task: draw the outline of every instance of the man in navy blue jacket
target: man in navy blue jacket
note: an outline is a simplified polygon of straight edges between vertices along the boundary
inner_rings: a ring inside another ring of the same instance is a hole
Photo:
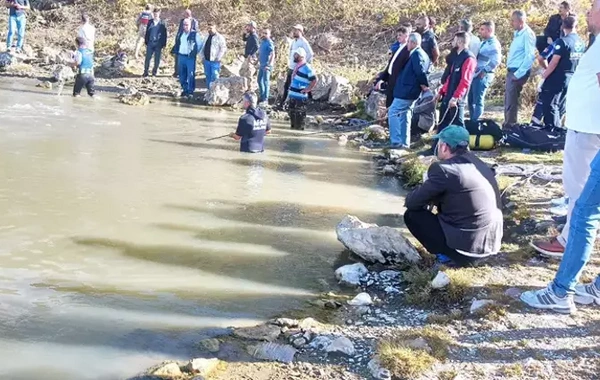
[[[410,52],[409,59],[399,76],[394,87],[394,99],[388,111],[388,121],[390,132],[391,148],[401,148],[410,146],[410,126],[414,104],[422,92],[428,89],[429,85],[427,74],[430,65],[430,61],[427,55],[421,48],[421,36],[417,33],[411,33],[408,39],[407,48]]]

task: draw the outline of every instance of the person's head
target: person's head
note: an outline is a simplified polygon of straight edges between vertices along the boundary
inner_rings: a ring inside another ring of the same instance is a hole
[[[263,39],[270,39],[271,37],[271,30],[267,28],[265,29],[263,29],[261,35]]]
[[[576,16],[570,15],[564,19],[562,24],[562,28],[566,34],[572,33],[576,28],[577,24],[577,20]]]
[[[464,19],[459,22],[459,32],[463,32],[472,33],[473,27],[472,23],[470,19]]]
[[[564,18],[566,17],[570,14],[571,8],[570,2],[564,1],[560,3],[559,8],[559,13],[563,19]]]
[[[83,37],[77,37],[75,40],[77,48],[82,48],[86,47],[86,39]]]
[[[183,30],[185,33],[189,33],[191,30],[191,20],[189,19],[184,19],[183,24]]]
[[[492,37],[495,33],[495,23],[492,21],[485,21],[480,25],[479,32],[481,38],[485,40],[486,40]]]
[[[184,12],[184,18],[191,18],[192,16],[192,11],[190,9],[186,9]]]
[[[304,48],[299,48],[294,51],[294,62],[303,62],[306,57],[306,52]]]
[[[144,6],[145,11],[151,11],[152,9],[152,8],[151,4],[146,4],[145,8]]]
[[[410,33],[407,44],[408,50],[411,51],[421,46],[421,43],[422,39],[420,34],[416,33]]]
[[[295,38],[299,38],[303,36],[304,34],[304,29],[302,25],[300,24],[298,24],[293,27],[293,37]]]
[[[421,33],[429,29],[430,25],[429,22],[429,18],[426,16],[422,16],[418,18],[416,22],[416,31],[420,33]]]
[[[84,24],[88,23],[90,21],[89,16],[87,13],[82,13],[81,18],[81,22]]]
[[[406,27],[404,26],[402,26],[397,29],[397,41],[402,44],[406,44],[408,39],[409,33],[410,35],[410,30]]]
[[[511,20],[511,24],[514,30],[522,30],[526,23],[526,13],[522,10],[515,10],[512,14]]]
[[[245,27],[246,32],[251,33],[255,32],[257,28],[257,25],[255,21],[250,21]]]
[[[588,28],[592,33],[596,35],[600,33],[600,0],[595,0],[587,16]]]
[[[429,28],[433,30],[434,30],[437,24],[437,22],[435,18],[431,16],[427,16],[427,18],[429,22]]]
[[[208,26],[208,33],[212,35],[216,34],[217,30],[216,25],[213,23],[209,23]]]
[[[454,46],[460,51],[465,50],[463,49],[468,49],[470,41],[470,35],[466,32],[462,31],[455,34],[454,41]]]
[[[255,108],[257,105],[257,98],[255,94],[251,92],[245,92],[243,96],[243,108],[246,109],[251,108]]]
[[[161,9],[157,7],[158,8],[154,8],[153,13],[153,15],[154,19],[158,19],[160,18],[161,10]]]
[[[436,153],[439,160],[446,160],[468,151],[470,135],[466,128],[454,125],[450,125],[442,130],[442,131],[433,137],[438,140],[436,148]]]

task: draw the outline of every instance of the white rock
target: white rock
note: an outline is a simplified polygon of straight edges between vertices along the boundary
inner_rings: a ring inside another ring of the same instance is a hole
[[[353,356],[355,354],[355,350],[354,345],[351,340],[345,337],[339,337],[334,340],[327,346],[325,350],[328,354],[332,354],[339,353],[349,356]]]
[[[331,89],[334,79],[334,75],[330,73],[323,73],[321,74],[317,74],[316,77],[317,82],[316,82],[315,86],[311,92],[313,99],[318,101],[325,100],[329,99]]]
[[[348,136],[344,135],[340,135],[338,138],[338,145],[343,146],[345,146],[348,142]]]
[[[391,379],[391,375],[390,371],[382,367],[380,362],[378,358],[376,357],[369,361],[367,365],[367,367],[373,377],[374,378],[380,380],[387,380]]]
[[[241,100],[248,87],[248,82],[247,78],[239,76],[234,76],[226,78],[220,78],[213,82],[205,95],[205,99],[209,104],[214,106],[233,105],[238,104]]]
[[[285,318],[278,318],[272,323],[274,324],[282,327],[293,328],[298,326],[299,322],[299,321],[295,319]]]
[[[482,308],[488,305],[490,305],[496,303],[492,300],[483,299],[481,300],[473,299],[470,309],[470,313],[473,313]]]
[[[296,349],[289,345],[285,345],[273,343],[265,343],[254,346],[248,347],[248,352],[254,357],[258,359],[267,360],[273,360],[278,361],[284,363],[290,363],[292,362],[297,351]]]
[[[398,289],[392,286],[389,286],[384,289],[384,291],[388,294],[398,294],[402,292]]]
[[[331,33],[325,33],[318,35],[315,41],[315,44],[322,49],[329,51],[335,46],[341,43],[341,39]]]
[[[375,124],[366,128],[364,138],[376,141],[385,141],[388,139],[388,135],[385,128],[382,126]]]
[[[386,175],[396,174],[396,167],[393,165],[385,165],[383,169],[383,173]]]
[[[178,364],[176,363],[167,363],[152,372],[152,375],[166,379],[173,379],[182,376],[182,373]]]
[[[450,284],[451,280],[449,276],[445,273],[441,271],[439,271],[431,283],[431,287],[435,289],[440,289],[445,287]]]
[[[194,374],[198,374],[202,376],[208,376],[215,371],[219,364],[219,359],[214,358],[210,359],[202,358],[197,358],[191,360],[186,366],[186,371]]]
[[[381,272],[379,272],[379,276],[382,281],[388,281],[399,280],[400,276],[401,276],[401,272],[392,270],[385,270]]]
[[[354,216],[347,215],[342,220],[336,228],[337,238],[347,248],[368,262],[377,262],[384,263],[389,260],[395,262],[401,262],[416,263],[422,259],[415,247],[396,229],[389,227],[379,227],[375,224],[370,224],[364,223]]]
[[[321,324],[313,318],[308,317],[300,321],[299,320],[298,327],[303,330],[307,330],[321,326]]]
[[[364,292],[360,293],[351,300],[348,301],[348,304],[352,306],[368,306],[373,304],[372,298],[371,297],[368,293]]]
[[[208,338],[210,339],[205,339],[199,342],[200,347],[207,351],[212,353],[216,353],[219,352],[220,348],[220,344],[219,340],[212,338]]]
[[[338,76],[334,76],[329,95],[328,102],[333,105],[346,106],[352,104],[353,87],[350,83],[348,79]]]
[[[335,276],[337,280],[341,283],[345,285],[349,285],[354,286],[360,285],[360,281],[362,277],[368,274],[368,270],[363,263],[356,263],[355,264],[345,265],[339,268],[335,272]]]

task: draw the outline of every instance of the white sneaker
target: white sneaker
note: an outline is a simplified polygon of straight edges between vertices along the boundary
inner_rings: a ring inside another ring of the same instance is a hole
[[[534,291],[528,291],[521,294],[520,299],[525,303],[531,307],[539,309],[550,310],[565,314],[571,314],[577,311],[573,300],[573,296],[570,294],[564,297],[557,296],[552,289],[551,284],[547,288]]]
[[[568,205],[568,200],[570,199],[566,196],[563,196],[563,197],[552,199],[550,202],[552,206],[555,206]]]
[[[594,302],[598,305],[600,305],[600,289],[597,288],[594,282],[587,284],[580,284],[576,285],[575,289],[575,293],[574,300],[577,303],[587,305],[593,304]]]
[[[554,215],[560,216],[564,216],[568,214],[568,205],[566,204],[561,204],[563,205],[555,206],[550,208],[550,212]]]

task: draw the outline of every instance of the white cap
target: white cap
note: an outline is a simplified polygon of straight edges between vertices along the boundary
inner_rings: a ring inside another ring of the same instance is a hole
[[[297,24],[292,28],[294,29],[301,30],[299,31],[304,32],[304,28],[301,24]]]
[[[307,54],[305,49],[301,47],[299,47],[294,51],[294,55],[297,54],[305,59]]]

